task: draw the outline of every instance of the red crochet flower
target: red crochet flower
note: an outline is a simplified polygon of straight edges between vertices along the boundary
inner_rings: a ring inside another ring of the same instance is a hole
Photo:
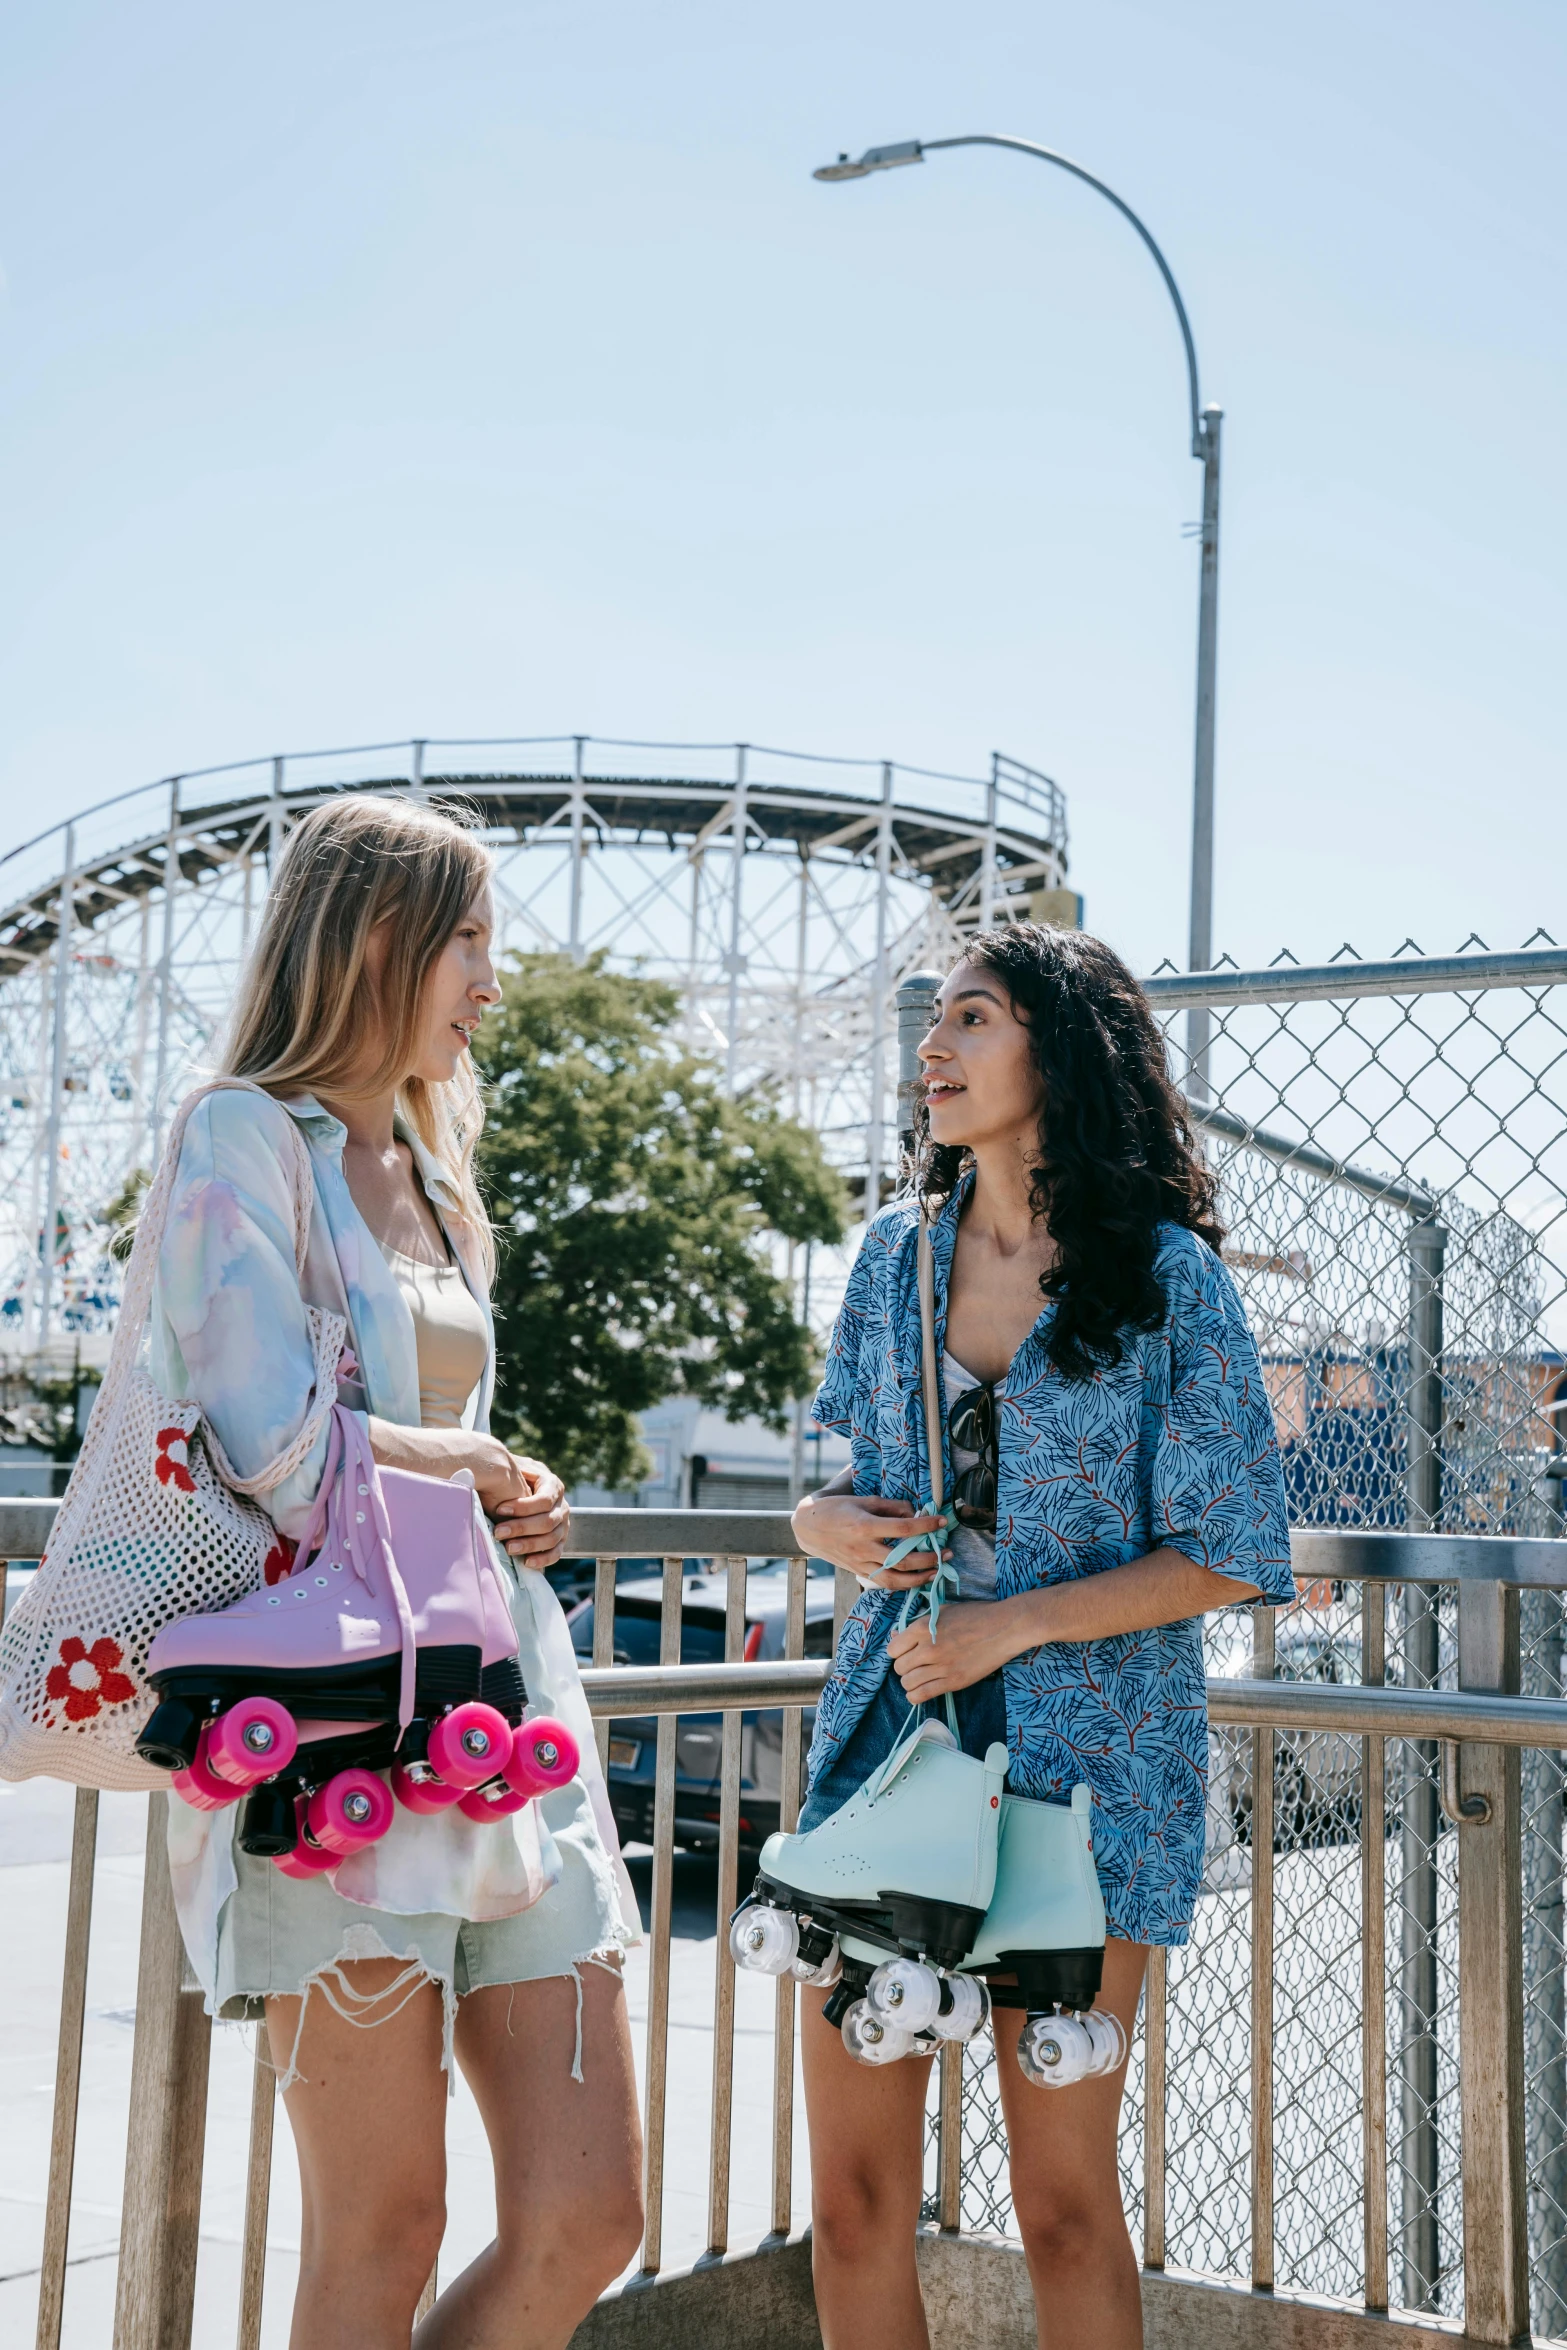
[[[188,1433],[177,1425],[159,1430],[156,1439],[157,1452],[154,1465],[157,1478],[166,1485],[172,1483],[179,1491],[188,1493],[196,1491],[195,1481],[187,1464]]]
[[[263,1563],[264,1582],[268,1587],[288,1577],[292,1570],[298,1546],[286,1536],[279,1534]]]
[[[56,1701],[63,1700],[68,1721],[81,1721],[96,1715],[103,1704],[122,1704],[136,1695],[135,1683],[117,1668],[124,1662],[122,1646],[107,1636],[97,1640],[89,1649],[80,1637],[72,1635],[62,1640],[59,1652],[62,1661],[50,1669],[46,1682],[47,1696]]]

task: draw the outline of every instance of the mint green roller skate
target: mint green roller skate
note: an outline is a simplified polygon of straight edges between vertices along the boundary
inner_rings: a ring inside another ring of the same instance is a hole
[[[764,1847],[753,1893],[731,1921],[730,1948],[738,1966],[837,1989],[827,2011],[853,2053],[869,2062],[886,2062],[907,2052],[914,2036],[898,2022],[896,1996],[885,2019],[868,2008],[862,1993],[886,1959],[937,1985],[936,2010],[943,2009],[942,1990],[975,1945],[994,1895],[1006,1750],[998,1741],[981,1761],[964,1753],[946,1725],[911,1718],[910,1731],[855,1795],[822,1825],[803,1834],[774,1834]],[[962,1988],[976,2012],[973,2029],[984,2015],[975,1985]]]
[[[927,1721],[834,1817],[806,1836],[771,1838],[753,1894],[732,1921],[729,1947],[739,1965],[832,1988],[824,2013],[858,2061],[876,2065],[934,2051],[943,2039],[966,2042],[988,2022],[993,2004],[1027,2010],[1017,2058],[1026,2078],[1039,2087],[1061,2087],[1114,2070],[1126,2056],[1126,2037],[1117,2018],[1094,2008],[1102,1973],[1106,1918],[1090,1844],[1091,1791],[1080,1784],[1069,1807],[999,1794],[1005,1750],[992,1746],[983,1765],[964,1755],[945,1726]],[[976,1780],[983,1779],[983,1811],[996,1822],[991,1894],[982,1920],[961,1897],[979,1891],[988,1837],[965,1846]],[[893,1877],[917,1890],[888,1896]],[[898,1804],[886,1802],[892,1785],[905,1790]]]
[[[1035,2086],[1058,2087],[1114,2070],[1126,2056],[1126,2035],[1117,2017],[1093,2006],[1101,1984],[1106,1926],[1103,1899],[1091,1853],[1091,1790],[1079,1783],[1069,1807],[1007,1795],[1003,1796],[996,1891],[983,1928],[964,1968],[974,1974],[1014,1976],[1015,1983],[989,1984],[990,2004],[1023,2007],[1027,2017],[1018,2044],[1019,2067]]]
[[[940,2039],[968,2040],[989,2018],[992,2006],[1022,2006],[1027,2013],[1017,2052],[1021,2070],[1034,2085],[1058,2088],[1114,2069],[1126,2055],[1126,2038],[1118,2019],[1093,2007],[1102,1976],[1106,1916],[1090,1843],[1091,1793],[1079,1784],[1069,1807],[1003,1794],[1000,1810],[997,1878],[992,1902],[974,1945],[958,1969],[944,1975],[922,1960],[896,1959],[877,1966],[864,1985],[863,2014],[852,2032],[845,2016],[844,2040],[863,2061],[885,2062],[910,2053],[929,2053]]]

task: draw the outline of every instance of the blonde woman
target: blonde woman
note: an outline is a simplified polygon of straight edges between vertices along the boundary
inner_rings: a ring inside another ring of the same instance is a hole
[[[482,1113],[468,1046],[495,1000],[489,857],[469,832],[434,810],[368,794],[315,810],[289,838],[236,1009],[224,1069],[266,1090],[217,1092],[196,1106],[183,1140],[153,1315],[153,1373],[166,1394],[197,1398],[242,1477],[278,1455],[309,1414],[313,1373],[308,1307],[343,1314],[351,1335],[338,1400],[362,1413],[379,1462],[443,1479],[468,1470],[514,1570],[513,1610],[529,1699],[573,1723],[585,1755],[578,1780],[512,1819],[474,1824],[458,1811],[398,1816],[349,1900],[322,1877],[298,1882],[237,1848],[235,1812],[203,1813],[171,1800],[170,1855],[181,1924],[194,1968],[219,2016],[264,2018],[297,2146],[303,2197],[302,2259],[291,2350],[405,2350],[445,2224],[444,2118],[453,2053],[476,2097],[495,2161],[497,2239],[444,2292],[417,2329],[418,2350],[544,2350],[562,2344],[633,2253],[640,2233],[640,2142],[619,1954],[638,1934],[562,1612],[541,1570],[561,1555],[568,1521],[561,1481],[485,1432],[494,1370],[490,1232],[471,1169]],[[326,1437],[267,1499],[285,1563],[325,1467]],[[307,1141],[316,1189],[305,1272],[297,1274],[287,1120]]]

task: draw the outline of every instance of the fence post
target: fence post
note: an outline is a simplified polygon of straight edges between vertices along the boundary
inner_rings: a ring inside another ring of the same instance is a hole
[[[148,1797],[148,1823],[120,2256],[112,2350],[190,2350],[203,2166],[210,2023],[199,1993],[186,1993],[184,1951],[174,1910],[167,1852],[167,1794]]]
[[[1489,1817],[1464,1821],[1458,1831],[1460,2068],[1466,2332],[1480,2341],[1504,2345],[1525,2341],[1530,2328],[1524,2093],[1521,1886],[1520,1763],[1519,1749],[1465,1743],[1458,1751],[1460,1801],[1487,1800]],[[1493,1582],[1460,1582],[1458,1597],[1458,1664],[1461,1689],[1516,1695],[1520,1688],[1519,1594]]]
[[[1398,2170],[1403,2302],[1412,2309],[1437,2308],[1440,2261],[1438,2221],[1439,2150],[1436,2014],[1438,2002],[1437,1845],[1440,1828],[1434,1744],[1412,1742],[1404,1746],[1401,1779],[1399,2134]],[[1406,1403],[1406,1527],[1412,1534],[1437,1530],[1442,1511],[1443,1303],[1444,1228],[1433,1220],[1410,1223],[1407,1241],[1409,1268],[1408,1385]],[[1439,1671],[1439,1620],[1436,1596],[1428,1586],[1403,1587],[1403,1680],[1410,1687],[1435,1688]]]
[[[1520,1760],[1524,1919],[1524,2006],[1527,2154],[1531,2184],[1531,2259],[1535,2329],[1545,2338],[1561,2334],[1567,2321],[1567,2244],[1559,2233],[1560,2213],[1567,2208],[1567,2147],[1562,2120],[1567,2104],[1567,1990],[1564,1983],[1563,1758],[1558,1752],[1526,1749]],[[1521,1645],[1528,1664],[1529,1694],[1563,1695],[1563,1615],[1561,1591],[1539,1590],[1520,1594]]]
[[[914,1145],[914,1102],[921,1071],[916,1048],[930,1026],[933,1003],[942,983],[941,974],[923,970],[908,974],[898,986],[895,997],[898,1043],[897,1121],[900,1156],[900,1181],[907,1180]]]

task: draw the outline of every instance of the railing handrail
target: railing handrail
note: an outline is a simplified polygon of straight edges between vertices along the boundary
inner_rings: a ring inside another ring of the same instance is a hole
[[[1430,1741],[1445,1739],[1567,1751],[1567,1702],[1545,1698],[1503,1697],[1362,1685],[1209,1677],[1206,1684],[1209,1718],[1218,1725],[1279,1728]],[[601,1718],[757,1710],[812,1703],[820,1696],[830,1670],[825,1661],[800,1663],[602,1668],[585,1670],[582,1677],[591,1712]]]
[[[1522,2340],[1528,2312],[1527,2173],[1492,2125],[1499,2083],[1512,2116],[1524,2110],[1523,1969],[1518,1920],[1519,1748],[1567,1749],[1567,1701],[1517,1696],[1516,1640],[1507,1666],[1508,1578],[1562,1583],[1567,1545],[1519,1538],[1306,1532],[1295,1538],[1297,1572],[1362,1580],[1361,1685],[1218,1677],[1207,1684],[1210,1718],[1232,1728],[1227,1801],[1246,1863],[1253,1963],[1251,2085],[1253,2147],[1252,2306],[1274,2285],[1272,2163],[1277,2102],[1272,2043],[1276,1807],[1296,1784],[1331,1797],[1358,1785],[1360,1808],[1342,1807],[1343,1838],[1360,1843],[1363,1896],[1379,1927],[1363,1951],[1366,2307],[1388,2309],[1385,2211],[1390,2155],[1378,2125],[1387,2105],[1385,1924],[1390,1783],[1400,1804],[1429,1791],[1426,1841],[1434,1849],[1443,1814],[1457,1833],[1458,1934],[1465,2069],[1461,2079],[1463,2205],[1484,2224],[1465,2228],[1464,2306],[1473,2339]],[[820,1696],[831,1665],[807,1657],[807,1573],[782,1512],[583,1511],[576,1535],[595,1559],[593,1656],[583,1673],[601,1759],[611,1756],[611,1721],[653,1714],[652,1917],[644,2056],[645,2277],[662,2267],[675,1846],[682,1768],[676,1716],[720,1713],[716,1916],[729,1914],[742,1892],[743,1714],[778,1710],[778,1826],[790,1830],[798,1817],[803,1709]],[[186,1971],[167,1876],[164,1794],[151,1795],[115,2335],[123,2350],[190,2350],[210,2024],[199,2001],[181,1996]],[[77,1790],[40,2306],[46,2321],[60,2305],[66,2277],[98,1796]],[[1385,1685],[1384,1578],[1420,1569],[1434,1580],[1469,1584],[1458,1612],[1460,1692]],[[735,1972],[721,1934],[714,1962],[712,2131],[708,2155],[709,2240],[714,2255],[729,2247],[735,2032]],[[1151,1957],[1144,2044],[1150,2069],[1144,2104],[1145,2257],[1156,2270],[1166,2258],[1167,2001],[1163,1951]],[[276,2077],[258,2058],[251,2119],[239,2340],[259,2341]],[[793,2214],[796,1988],[788,1978],[777,1984],[773,2036],[772,2229],[781,2240]],[[618,1554],[647,1555],[659,1538],[660,1667],[612,1665]],[[724,1587],[725,1664],[680,1666],[687,1555],[715,1559]],[[783,1658],[743,1664],[750,1558],[783,1555]],[[963,2223],[962,2050],[944,2053],[939,2215],[948,2232]],[[0,1504],[0,1523],[43,1535],[55,1504]],[[1353,1747],[1315,1753],[1307,1742],[1323,1732]],[[1389,1782],[1383,1741],[1406,1742]],[[1413,2343],[1415,2331],[1398,2324],[1388,2338]]]
[[[1447,992],[1481,992],[1496,988],[1548,986],[1567,979],[1567,948],[1551,946],[1536,949],[1362,962],[1352,960],[1319,966],[1282,966],[1259,972],[1223,969],[1199,973],[1162,973],[1144,978],[1140,985],[1156,1007],[1264,1004]]]
[[[1525,1589],[1567,1589],[1567,1538],[1296,1528],[1291,1533],[1292,1568],[1298,1579],[1451,1585],[1478,1581]],[[797,1551],[789,1516],[782,1511],[589,1509],[574,1511],[569,1556],[575,1558],[788,1557]],[[0,1499],[0,1561],[37,1559],[45,1547],[59,1503],[43,1499]]]

